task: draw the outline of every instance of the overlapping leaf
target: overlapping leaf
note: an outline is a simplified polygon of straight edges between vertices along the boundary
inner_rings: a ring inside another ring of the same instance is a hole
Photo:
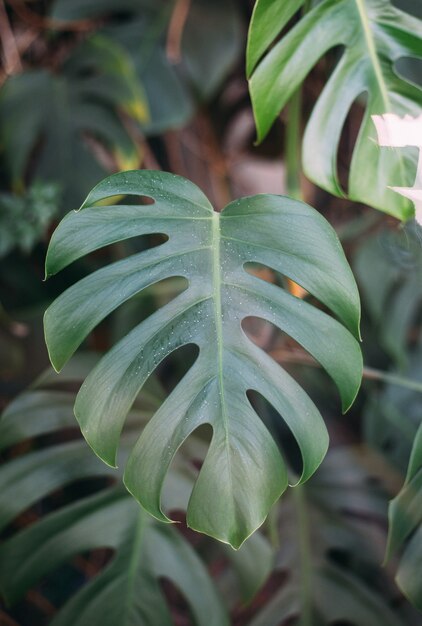
[[[159,524],[147,514],[122,486],[109,480],[107,487],[94,494],[66,504],[59,509],[42,517],[28,527],[13,534],[0,546],[0,589],[10,605],[20,600],[27,590],[76,555],[88,550],[107,547],[114,550],[113,559],[99,574],[71,597],[50,622],[52,626],[81,626],[88,623],[134,626],[172,625],[173,621],[160,584],[162,577],[171,580],[189,604],[195,624],[220,626],[228,623],[226,612],[202,562],[175,528]],[[67,487],[75,481],[110,476],[111,470],[94,456],[82,440],[75,440],[43,447],[29,445],[26,453],[4,464],[0,471],[1,501],[0,527],[4,528],[18,515],[55,490]],[[48,376],[9,406],[0,423],[0,446],[2,450],[27,439],[49,434],[59,435],[62,430],[72,428],[75,424],[72,408],[75,393],[51,388],[57,381]],[[192,473],[188,461],[191,453],[201,450],[201,442],[197,440],[196,445],[173,469],[167,491],[166,504],[182,506],[192,480]],[[151,386],[130,416],[130,427],[125,434],[122,456],[126,456],[129,443],[159,400],[156,396],[156,386]],[[65,370],[58,380],[66,385],[76,382],[93,361],[78,359],[70,370]],[[257,578],[250,567],[243,573],[250,589],[256,589]],[[259,545],[255,545],[254,553],[259,564],[261,554]]]
[[[163,233],[169,237],[168,242],[103,268],[66,290],[45,313],[45,334],[51,360],[57,370],[62,367],[93,328],[114,309],[147,286],[172,276],[187,278],[189,288],[137,326],[105,355],[83,384],[76,401],[75,412],[88,443],[105,462],[114,466],[121,430],[131,404],[146,380],[162,360],[182,345],[196,344],[200,352],[193,366],[149,422],[131,453],[125,472],[125,484],[147,510],[160,520],[167,520],[160,507],[160,491],[172,459],[183,442],[200,424],[211,424],[213,434],[211,445],[190,498],[187,517],[190,526],[238,547],[263,521],[270,507],[287,486],[287,471],[276,444],[249,403],[246,393],[249,389],[258,390],[280,413],[299,444],[303,459],[302,482],[314,472],[325,455],[328,439],[325,425],[315,405],[294,380],[246,336],[240,323],[248,315],[266,319],[298,341],[321,363],[339,387],[344,409],[352,403],[360,383],[362,362],[359,345],[351,333],[358,336],[359,300],[354,280],[334,231],[312,207],[280,196],[263,195],[241,199],[228,205],[221,214],[215,212],[202,192],[188,180],[162,172],[134,171],[115,175],[98,184],[87,198],[80,212],[68,213],[52,237],[46,261],[46,276],[53,275],[75,260],[110,243],[144,234]],[[262,263],[298,282],[334,312],[342,323],[289,293],[250,274],[243,266],[252,262]],[[155,200],[153,205],[95,207],[96,203],[117,195],[147,196]]]
[[[369,313],[375,325],[381,344],[401,367],[406,364],[409,340],[413,330],[417,331],[416,321],[421,312],[422,302],[422,282],[421,278],[422,262],[421,227],[414,222],[401,231],[384,231],[367,238],[363,245],[358,248],[354,260],[353,267]]]
[[[287,623],[317,626],[331,626],[345,624],[352,626],[373,626],[377,624],[400,626],[413,623],[411,615],[408,619],[392,607],[392,590],[380,569],[381,554],[380,549],[384,540],[381,523],[386,514],[387,500],[381,490],[371,482],[371,476],[360,464],[361,459],[370,466],[370,457],[365,458],[357,448],[337,448],[329,453],[324,463],[312,479],[279,503],[280,545],[275,570],[286,575],[280,587],[250,622],[248,626],[276,626]]]
[[[422,101],[422,92],[416,85],[405,80],[395,70],[396,62],[403,57],[421,57],[422,22],[393,6],[389,0],[324,0],[318,3],[283,35],[267,53],[270,46],[304,4],[304,0],[257,0],[249,33],[247,66],[259,140],[265,136],[280,111],[321,57],[334,47],[343,46],[337,65],[326,83],[309,119],[303,142],[303,162],[305,172],[310,179],[334,195],[343,195],[337,172],[337,154],[342,128],[352,104],[364,94],[367,98],[366,108],[354,149],[349,173],[347,193],[349,198],[366,203],[401,219],[407,219],[414,214],[413,205],[405,199],[398,197],[388,186],[409,187],[413,185],[416,168],[416,154],[405,149],[382,150],[376,144],[376,134],[371,121],[371,114],[395,113],[400,116],[419,114]]]
[[[145,133],[156,133],[185,124],[194,111],[193,87],[200,99],[212,96],[242,53],[242,37],[239,12],[233,0],[197,0],[187,5],[188,10],[185,20],[180,12],[177,23],[182,25],[174,37],[171,33],[171,23],[174,12],[178,13],[177,3],[166,0],[125,0],[119,3],[102,0],[79,1],[70,3],[66,0],[55,0],[51,7],[50,17],[64,21],[118,15],[120,20],[111,20],[105,26],[104,32],[127,49],[130,53],[140,79],[145,87],[151,118],[142,126]]]
[[[60,76],[45,69],[30,70],[7,80],[1,91],[0,100],[0,126],[5,165],[14,186],[21,188],[25,181],[29,161],[37,154],[31,168],[31,175],[61,185],[64,196],[70,204],[79,203],[93,185],[106,171],[86,140],[87,136],[95,139],[113,155],[117,164],[122,168],[136,165],[138,161],[138,150],[119,116],[119,111],[124,110],[136,119],[146,121],[147,111],[141,85],[137,80],[129,57],[117,43],[98,35],[75,49],[73,53],[65,62]]]

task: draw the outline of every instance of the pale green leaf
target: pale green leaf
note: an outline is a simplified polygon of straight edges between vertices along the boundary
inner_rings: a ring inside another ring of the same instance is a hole
[[[413,205],[405,199],[397,196],[388,186],[412,187],[416,170],[416,154],[406,149],[384,150],[377,145],[375,131],[370,115],[389,113],[400,115],[418,115],[422,104],[422,91],[415,85],[400,77],[394,68],[398,60],[405,57],[421,57],[422,22],[393,6],[389,0],[325,0],[317,3],[297,22],[284,31],[290,19],[304,4],[304,0],[257,0],[250,28],[247,65],[259,141],[265,137],[279,113],[319,60],[331,50],[342,46],[337,63],[317,100],[306,128],[303,143],[303,164],[306,175],[317,184],[335,195],[344,195],[337,173],[337,154],[342,128],[353,103],[365,95],[367,99],[363,120],[354,147],[348,181],[347,194],[350,199],[365,203],[404,220],[414,215]],[[283,31],[281,39],[272,46],[277,35]]]

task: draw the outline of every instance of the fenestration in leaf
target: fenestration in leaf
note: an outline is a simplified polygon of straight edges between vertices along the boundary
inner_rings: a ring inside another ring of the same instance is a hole
[[[395,113],[400,116],[419,114],[422,104],[422,90],[401,77],[396,70],[395,63],[402,57],[422,58],[422,21],[394,7],[389,0],[324,0],[317,3],[271,47],[274,41],[304,4],[304,0],[257,0],[250,27],[247,55],[247,69],[259,141],[265,137],[277,116],[312,69],[327,52],[340,46],[344,47],[337,55],[338,61],[315,104],[306,129],[303,142],[303,164],[306,175],[314,182],[334,195],[345,195],[337,175],[337,154],[342,128],[352,105],[360,97],[366,94],[367,102],[362,122],[354,147],[349,173],[347,194],[350,199],[365,203],[405,221],[414,215],[414,208],[408,200],[398,197],[388,186],[409,187],[413,185],[416,168],[416,155],[405,148],[384,150],[379,147],[371,118],[374,114]]]
[[[243,332],[241,324],[244,317],[255,316],[270,321],[297,341],[322,364],[339,388],[344,410],[351,405],[360,386],[362,363],[358,342],[360,309],[357,287],[336,235],[324,218],[308,205],[282,196],[260,195],[231,202],[219,215],[197,187],[181,177],[157,171],[133,171],[110,176],[93,189],[79,212],[68,213],[53,235],[46,259],[46,276],[53,275],[80,257],[108,244],[147,233],[165,233],[169,240],[159,246],[128,257],[99,270],[67,289],[45,313],[45,333],[51,361],[59,371],[94,327],[114,309],[147,286],[172,276],[187,278],[188,288],[137,326],[102,358],[81,387],[74,409],[85,438],[99,457],[114,466],[120,435],[127,414],[141,387],[160,362],[182,345],[197,344],[200,352],[194,364],[148,423],[129,457],[125,473],[126,487],[153,516],[166,522],[160,506],[160,493],[170,462],[185,439],[201,424],[210,424],[214,435],[190,499],[187,516],[189,526],[237,547],[263,522],[271,506],[288,485],[287,471],[277,446],[245,395],[250,389],[260,392],[282,416],[296,439],[304,459],[300,483],[310,477],[325,456],[329,438],[320,413],[302,388]],[[251,261],[263,264],[296,281],[334,312],[340,322],[282,289],[248,273],[244,266]],[[98,202],[119,195],[149,196],[155,205],[95,206]]]

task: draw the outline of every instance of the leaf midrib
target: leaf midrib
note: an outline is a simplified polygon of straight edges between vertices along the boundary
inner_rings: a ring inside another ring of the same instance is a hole
[[[364,0],[355,0],[356,5],[362,26],[365,41],[369,56],[379,88],[385,110],[384,112],[390,112],[391,108],[391,104],[378,56],[374,38],[371,30],[369,17],[364,4]]]
[[[364,37],[368,51],[369,57],[371,61],[381,96],[384,109],[383,113],[387,113],[394,112],[388,92],[378,55],[374,37],[371,30],[370,21],[365,5],[365,0],[355,0],[355,2],[364,33]],[[405,167],[402,155],[400,151],[396,150],[399,172],[400,170],[400,178],[403,182],[405,179]]]
[[[128,619],[130,615],[130,610],[133,599],[136,576],[139,565],[141,554],[141,547],[144,535],[144,532],[146,524],[146,516],[141,512],[139,512],[134,531],[134,537],[133,546],[127,569],[127,590],[124,605],[124,624],[130,626]]]
[[[221,278],[221,262],[220,245],[221,241],[220,220],[220,214],[214,210],[212,217],[212,230],[213,262],[212,273],[213,295],[215,324],[217,345],[217,364],[218,372],[217,377],[221,408],[221,413],[224,425],[227,460],[230,469],[229,474],[231,480],[231,465],[230,454],[228,453],[229,447],[228,417],[226,407],[224,387],[223,368],[223,355],[224,351],[223,340],[222,313],[221,292],[222,279]]]

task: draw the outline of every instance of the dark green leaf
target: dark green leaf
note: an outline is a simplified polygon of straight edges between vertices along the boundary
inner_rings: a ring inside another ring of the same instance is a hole
[[[356,285],[334,231],[313,208],[281,196],[262,195],[234,201],[220,214],[214,211],[203,193],[186,179],[160,172],[134,171],[110,177],[95,187],[85,202],[82,211],[68,214],[54,233],[47,256],[46,274],[51,276],[80,257],[113,242],[148,233],[164,233],[170,237],[166,243],[103,268],[70,288],[52,304],[45,314],[45,331],[50,357],[56,370],[62,367],[93,328],[114,309],[147,286],[175,275],[187,278],[190,287],[137,326],[110,350],[86,379],[77,397],[75,411],[85,438],[97,454],[110,465],[114,465],[120,435],[126,415],[145,381],[164,358],[183,345],[196,344],[201,351],[190,370],[148,423],[131,454],[125,472],[125,485],[156,519],[167,520],[161,510],[160,493],[167,470],[180,445],[200,424],[210,424],[214,432],[210,448],[191,496],[187,514],[189,526],[238,547],[262,523],[270,507],[287,486],[287,473],[278,448],[246,397],[248,389],[258,390],[282,416],[299,444],[303,459],[302,482],[321,464],[329,441],[321,414],[297,383],[246,336],[240,324],[245,317],[254,316],[266,319],[298,341],[322,364],[339,388],[345,410],[351,405],[360,385],[362,362],[357,340],[360,310]],[[250,262],[262,263],[298,282],[336,314],[341,323],[307,303],[245,271],[244,265]],[[94,206],[115,195],[149,196],[155,205]]]
[[[44,180],[60,184],[67,202],[78,204],[97,179],[107,173],[86,141],[86,134],[98,141],[112,153],[118,166],[127,167],[138,163],[138,148],[128,134],[118,112],[124,110],[137,119],[145,119],[147,113],[141,88],[136,79],[128,56],[117,44],[102,37],[96,36],[75,50],[63,67],[61,76],[43,69],[31,70],[8,79],[2,89],[0,99],[0,118],[6,167],[15,186],[22,186],[29,162],[35,151],[37,157],[31,170],[31,174]]]
[[[175,527],[160,524],[151,518],[121,486],[110,483],[100,492],[66,504],[9,537],[0,548],[0,588],[8,603],[15,603],[34,585],[75,555],[97,548],[110,547],[114,552],[111,562],[93,579],[71,597],[52,619],[51,626],[83,626],[94,623],[109,625],[141,626],[172,625],[173,621],[160,584],[162,578],[170,579],[187,601],[196,626],[221,625],[228,624],[226,612],[203,564]],[[22,455],[4,464],[0,470],[0,527],[4,528],[10,521],[56,489],[61,489],[77,480],[109,476],[112,471],[93,455],[82,440],[53,444]],[[75,394],[58,390],[48,390],[42,385],[24,394],[9,406],[0,423],[0,442],[5,447],[42,434],[57,433],[75,424],[72,408]],[[176,493],[183,496],[192,483],[192,471],[189,475],[190,459],[186,457],[174,465],[164,498],[167,504],[174,502]],[[133,427],[141,428],[145,420],[143,403],[129,418],[132,431],[126,432],[122,454],[127,454],[128,442],[133,442]],[[74,378],[73,373],[65,370],[59,381],[65,384]],[[78,358],[74,364],[82,373],[86,365]],[[255,549],[255,557],[258,561],[262,554]],[[43,383],[49,385],[48,378]]]
[[[421,279],[422,261],[421,228],[415,223],[411,224],[398,231],[385,230],[370,237],[358,248],[353,265],[366,307],[373,321],[382,347],[402,366],[406,365],[409,339],[422,303],[422,283]]]

